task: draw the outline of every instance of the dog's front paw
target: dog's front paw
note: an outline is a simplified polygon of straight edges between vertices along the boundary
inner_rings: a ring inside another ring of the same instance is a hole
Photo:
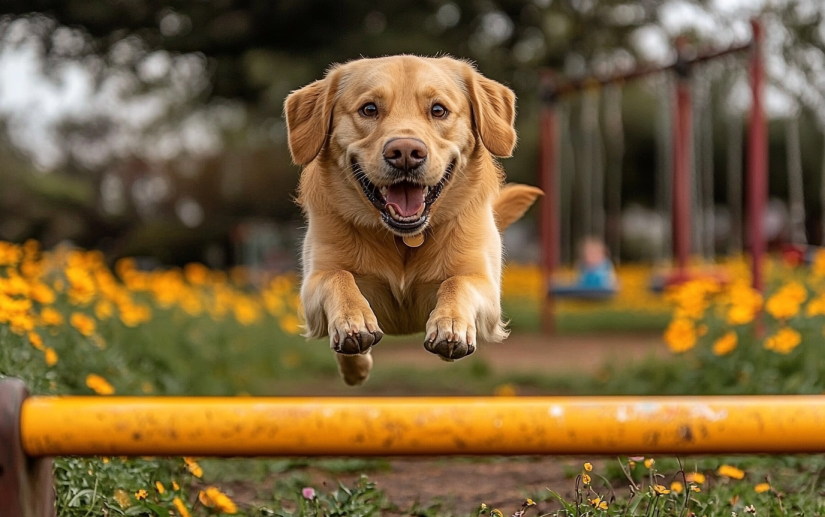
[[[446,361],[453,361],[472,354],[476,348],[476,329],[468,319],[455,315],[440,315],[432,314],[426,326],[424,347],[430,352],[438,355]]]
[[[366,353],[372,347],[378,344],[384,335],[378,325],[376,317],[370,309],[366,308],[365,310],[356,310],[348,311],[330,319],[329,331],[331,348],[336,352],[349,355]]]

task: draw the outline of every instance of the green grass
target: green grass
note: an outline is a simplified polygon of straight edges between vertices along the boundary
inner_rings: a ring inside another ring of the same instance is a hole
[[[482,358],[473,357],[450,366],[450,375],[434,375],[426,367],[390,366],[376,369],[368,385],[356,391],[341,386],[334,358],[325,341],[309,342],[280,330],[277,319],[267,317],[260,323],[244,327],[230,318],[217,322],[206,316],[188,317],[174,309],[156,309],[151,323],[129,329],[114,319],[99,322],[97,332],[108,345],[102,350],[70,328],[43,335],[47,345],[55,349],[60,359],[54,367],[46,367],[42,353],[5,325],[0,325],[0,375],[21,376],[36,393],[92,393],[85,385],[86,373],[97,373],[110,380],[119,394],[206,395],[397,394],[490,395],[498,385],[511,384],[522,394],[634,394],[639,395],[779,392],[784,393],[821,393],[825,379],[815,367],[799,382],[793,370],[779,370],[775,379],[748,379],[736,369],[736,364],[747,364],[748,350],[741,346],[742,361],[714,370],[709,366],[710,356],[675,356],[666,360],[652,358],[618,368],[607,364],[594,377],[575,372],[547,375],[536,373],[496,373]],[[293,458],[202,460],[203,478],[196,478],[182,459],[57,458],[55,464],[59,517],[88,517],[92,515],[141,515],[165,517],[175,511],[174,498],[180,498],[195,516],[217,514],[197,501],[199,491],[213,484],[245,502],[239,509],[241,515],[328,516],[412,515],[458,517],[442,499],[427,500],[406,509],[393,505],[391,493],[384,493],[365,478],[345,486],[315,486],[317,497],[307,500],[301,491],[312,484],[311,471],[333,476],[379,475],[392,467],[387,459],[330,458],[322,459]],[[689,511],[713,517],[741,516],[746,505],[755,504],[760,515],[820,515],[823,511],[823,457],[819,456],[730,457],[684,458],[685,469],[707,472],[709,481],[689,502]],[[651,481],[668,486],[680,477],[680,466],[674,458],[658,458],[654,474],[638,465],[631,475],[639,488],[632,498],[629,483],[616,460],[601,460],[590,488],[575,485],[579,470],[570,470],[570,478],[529,494],[539,506],[522,508],[522,499],[500,509],[506,515],[525,509],[525,514],[590,515],[684,515],[685,493],[656,496],[650,490]],[[560,322],[560,332],[609,329],[638,330],[660,329],[666,323],[661,317],[600,311],[565,316]],[[509,303],[505,308],[516,330],[536,329],[539,315],[529,308]],[[722,463],[734,464],[747,472],[744,481],[728,480],[714,474]],[[595,511],[587,501],[597,495],[605,496],[610,503],[606,511]],[[756,495],[753,486],[769,478],[774,491]],[[493,459],[446,459],[476,463],[482,471]],[[147,499],[134,497],[146,489]],[[455,487],[443,486],[445,496]],[[156,487],[159,481],[165,490],[161,494]]]
[[[590,304],[587,311],[567,311],[555,314],[555,331],[561,334],[578,334],[608,332],[659,332],[665,329],[670,319],[670,313],[651,313],[639,311],[623,311],[611,308],[600,302],[595,301]],[[535,302],[523,300],[504,300],[503,305],[503,311],[506,319],[510,320],[510,328],[516,332],[539,332],[541,328],[540,310]]]

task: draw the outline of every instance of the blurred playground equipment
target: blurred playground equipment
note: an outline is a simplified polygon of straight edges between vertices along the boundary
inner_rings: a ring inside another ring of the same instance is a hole
[[[751,97],[747,127],[747,160],[743,160],[742,115],[727,111],[727,200],[731,221],[728,254],[741,254],[744,242],[748,245],[752,285],[760,291],[764,286],[763,265],[767,247],[764,226],[768,188],[768,139],[764,103],[765,76],[762,47],[763,30],[759,21],[753,20],[751,40],[725,49],[695,49],[682,38],[675,40],[675,60],[666,66],[642,67],[608,76],[591,76],[573,80],[559,80],[549,69],[542,73],[542,108],[540,120],[539,185],[549,194],[543,198],[540,212],[541,268],[546,292],[543,298],[542,320],[545,331],[552,331],[554,298],[603,299],[615,295],[616,284],[586,282],[586,274],[563,287],[553,283],[554,273],[571,258],[571,249],[584,238],[604,240],[614,261],[620,258],[620,226],[622,207],[622,162],[624,154],[624,123],[622,117],[622,89],[627,82],[645,79],[658,89],[660,97],[656,187],[660,212],[670,213],[672,253],[664,249],[654,260],[661,262],[672,257],[674,267],[651,280],[651,284],[665,288],[702,275],[726,281],[724,270],[688,268],[689,256],[694,253],[713,263],[715,256],[714,191],[712,81],[720,78],[729,87],[737,70],[741,72],[743,55],[747,56],[747,71]],[[789,191],[793,245],[805,245],[804,213],[798,122],[790,119],[786,125]],[[747,239],[744,235],[743,205],[747,207]],[[743,184],[748,188],[743,200]],[[722,61],[725,67],[712,67]]]

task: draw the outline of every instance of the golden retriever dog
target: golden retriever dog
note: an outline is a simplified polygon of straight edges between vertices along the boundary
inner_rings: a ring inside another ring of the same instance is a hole
[[[508,336],[501,318],[500,291],[502,260],[501,231],[522,215],[542,192],[537,188],[503,182],[504,174],[495,157],[510,157],[516,144],[514,92],[498,82],[485,78],[469,63],[448,57],[430,58],[405,55],[353,61],[330,68],[324,78],[291,93],[285,102],[289,149],[295,163],[303,166],[297,200],[309,222],[303,248],[303,279],[301,293],[308,339],[328,336],[345,383],[358,386],[368,378],[373,362],[370,351],[386,333],[397,335],[425,332],[424,348],[450,362],[473,353],[479,341],[500,342]]]

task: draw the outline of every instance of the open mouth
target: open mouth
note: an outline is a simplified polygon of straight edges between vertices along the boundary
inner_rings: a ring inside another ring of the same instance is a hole
[[[399,233],[409,235],[415,234],[426,225],[432,204],[437,200],[452,174],[454,162],[448,166],[442,178],[436,185],[428,186],[402,179],[390,185],[379,187],[369,181],[358,163],[353,163],[353,169],[355,176],[368,200],[381,212],[382,219],[387,226]]]

